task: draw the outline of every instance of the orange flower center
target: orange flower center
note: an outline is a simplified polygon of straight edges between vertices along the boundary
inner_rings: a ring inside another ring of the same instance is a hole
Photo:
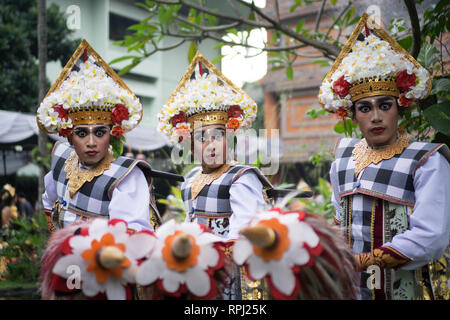
[[[166,237],[165,241],[165,245],[162,251],[162,256],[165,261],[168,268],[180,272],[186,271],[189,267],[195,266],[197,264],[198,256],[200,252],[200,249],[196,242],[194,237],[190,235],[187,235],[192,242],[192,246],[191,250],[189,254],[186,258],[180,259],[175,257],[173,253],[173,242],[176,237],[181,234],[184,234],[184,232],[178,230],[172,235]]]
[[[270,248],[264,248],[253,246],[253,250],[255,254],[261,257],[265,262],[269,262],[271,260],[280,260],[285,252],[289,247],[290,241],[288,234],[289,228],[285,225],[280,223],[277,218],[272,218],[272,219],[260,221],[259,224],[266,226],[274,230],[277,236],[276,242],[274,246]]]
[[[94,239],[91,243],[91,248],[84,251],[81,255],[83,259],[89,263],[87,267],[87,272],[94,272],[96,279],[99,283],[103,283],[107,281],[111,275],[117,278],[121,278],[123,268],[126,268],[131,265],[131,261],[127,258],[119,265],[115,268],[111,269],[107,269],[100,265],[98,261],[98,255],[101,249],[108,246],[113,246],[118,248],[123,252],[125,252],[125,245],[121,243],[115,243],[114,237],[111,233],[107,233],[101,238],[100,242]]]

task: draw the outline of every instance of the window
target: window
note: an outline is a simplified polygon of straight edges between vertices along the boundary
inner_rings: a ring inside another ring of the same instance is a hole
[[[140,22],[137,20],[126,17],[110,12],[109,15],[109,39],[114,41],[123,40],[125,36],[133,34],[134,31],[127,29],[132,25],[137,24]]]

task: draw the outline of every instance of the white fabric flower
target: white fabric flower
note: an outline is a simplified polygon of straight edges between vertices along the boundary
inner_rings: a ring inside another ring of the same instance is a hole
[[[270,210],[259,214],[250,222],[249,226],[263,225],[273,229],[277,235],[277,241],[274,248],[267,249],[257,248],[247,239],[242,237],[236,241],[233,250],[233,259],[237,265],[246,265],[250,278],[257,280],[265,278],[269,278],[269,285],[271,285],[285,296],[291,296],[298,285],[298,281],[295,274],[295,267],[307,266],[311,262],[315,252],[321,249],[319,238],[312,228],[306,223],[302,221],[300,213],[286,213],[282,214],[278,211]]]
[[[160,281],[163,289],[166,293],[171,294],[181,293],[180,290],[184,284],[189,292],[198,297],[204,297],[211,293],[212,290],[210,276],[207,270],[218,268],[223,261],[220,257],[220,253],[214,244],[223,240],[221,238],[203,230],[199,224],[186,222],[178,223],[174,220],[170,220],[158,228],[155,234],[158,241],[150,257],[139,266],[136,276],[136,282],[141,285],[146,286],[154,284],[156,281]],[[187,258],[181,261],[176,260],[172,254],[172,249],[171,245],[174,237],[179,234],[185,234],[189,236],[193,244],[192,250]]]
[[[70,269],[76,266],[80,272],[81,288],[84,295],[88,297],[93,297],[100,293],[106,293],[106,297],[111,300],[124,300],[126,297],[126,291],[124,286],[135,283],[135,275],[137,268],[138,260],[143,258],[153,249],[156,239],[151,234],[144,232],[140,232],[130,235],[127,231],[127,223],[122,220],[117,220],[109,221],[105,219],[94,219],[88,230],[88,235],[75,235],[70,238],[69,243],[73,253],[64,256],[58,260],[53,269],[53,273],[63,278],[67,278],[71,276]],[[118,247],[124,253],[125,261],[114,269],[106,269],[99,265],[96,258],[100,248],[104,248],[108,246]]]

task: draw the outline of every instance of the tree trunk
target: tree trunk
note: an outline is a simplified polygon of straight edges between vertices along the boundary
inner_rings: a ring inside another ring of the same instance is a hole
[[[46,6],[46,0],[38,0],[37,4],[38,6],[38,23],[37,27],[38,43],[39,76],[39,89],[38,106],[44,98],[47,91],[46,82],[46,74],[47,52],[47,29]],[[38,190],[38,210],[42,211],[43,207],[42,202],[42,195],[44,191],[44,181],[45,169],[40,163],[39,168],[40,172]],[[47,137],[44,132],[40,131],[38,140],[39,152],[41,157],[45,157],[48,152],[46,147],[47,141]]]

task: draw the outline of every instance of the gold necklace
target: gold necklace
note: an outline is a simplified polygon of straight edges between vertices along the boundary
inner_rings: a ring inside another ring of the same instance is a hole
[[[239,163],[235,161],[230,162],[232,163],[226,164],[224,165],[214,171],[210,173],[202,173],[202,170],[198,170],[200,171],[192,178],[192,183],[191,190],[192,200],[193,200],[197,197],[200,192],[206,185],[210,185],[212,182],[218,178],[232,166],[233,166]]]
[[[377,164],[381,161],[390,159],[396,155],[402,153],[405,148],[409,146],[410,142],[409,143],[410,138],[408,134],[402,130],[399,138],[392,144],[383,148],[378,149],[374,149],[368,146],[366,139],[363,139],[355,145],[353,152],[353,158],[355,162],[355,176],[358,176],[361,171],[365,168],[371,164]]]
[[[66,176],[68,180],[69,196],[70,194],[71,199],[75,193],[83,186],[85,182],[90,182],[96,177],[101,175],[104,171],[109,169],[111,162],[115,161],[115,157],[109,152],[97,165],[92,168],[88,169],[83,169],[79,168],[79,160],[78,156],[74,150],[67,159],[66,158],[64,171],[66,172]]]

